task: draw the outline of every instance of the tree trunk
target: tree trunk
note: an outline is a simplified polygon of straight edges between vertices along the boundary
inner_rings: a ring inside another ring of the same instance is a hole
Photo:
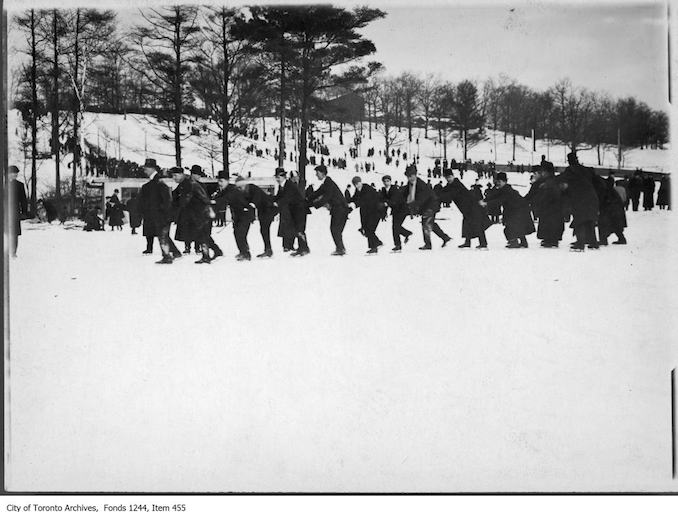
[[[75,96],[74,100],[73,117],[73,152],[71,190],[71,208],[74,209],[76,197],[76,173],[80,162],[79,149],[79,121],[80,101],[78,89],[79,70],[80,60],[79,38],[80,34],[80,9],[76,9],[75,43],[74,50],[74,65],[73,84]]]
[[[36,30],[35,9],[31,9],[31,54],[32,59],[31,66],[31,84],[32,104],[31,127],[31,176],[30,199],[31,211],[34,216],[36,214],[37,202],[36,182],[37,180],[37,112],[38,108],[37,89],[37,65],[36,61],[37,59],[36,36],[35,32]]]
[[[279,113],[280,117],[279,150],[278,167],[282,168],[284,164],[284,157],[285,143],[284,139],[285,133],[285,124],[284,101],[285,73],[284,58],[281,53],[280,68],[280,100]]]
[[[174,81],[174,134],[175,156],[175,165],[180,168],[182,163],[181,154],[181,148],[180,129],[182,114],[181,81],[181,34],[180,30],[181,26],[181,21],[179,16],[175,17],[175,58]]]
[[[222,151],[223,169],[227,177],[230,176],[229,134],[230,122],[228,106],[228,86],[230,79],[230,69],[228,63],[228,49],[226,27],[225,11],[222,9],[221,13],[222,31],[222,46],[224,61],[222,92],[221,104],[222,112]]]
[[[516,137],[515,130],[514,128],[512,135],[512,161],[515,162],[515,161],[516,155],[515,157],[516,151]]]
[[[60,179],[60,145],[59,130],[60,126],[59,119],[59,75],[58,52],[58,25],[57,10],[53,8],[53,56],[54,60],[53,67],[53,72],[52,111],[51,115],[52,119],[52,150],[55,156],[55,178],[56,182],[55,195],[55,200],[59,208],[61,200]]]

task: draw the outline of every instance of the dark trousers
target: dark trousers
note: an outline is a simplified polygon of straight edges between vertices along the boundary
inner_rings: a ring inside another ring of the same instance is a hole
[[[479,241],[479,245],[483,246],[487,246],[487,242],[486,237],[484,232],[481,232],[479,236],[477,237]],[[465,239],[465,243],[468,245],[472,244],[471,243],[472,237],[467,237]]]
[[[342,234],[348,217],[348,210],[342,208],[333,210],[330,215],[330,231],[337,251],[345,251]]]
[[[587,244],[597,246],[598,244],[596,237],[595,230],[594,221],[588,221],[582,223],[578,225],[574,228],[574,234],[577,240],[577,245],[583,246]]]
[[[634,211],[638,211],[640,199],[640,195],[639,192],[636,196],[635,194],[631,196],[632,210]]]
[[[223,254],[222,250],[219,247],[214,240],[210,234],[207,244],[207,248],[212,250],[216,254]]]
[[[263,214],[259,219],[260,231],[264,245],[265,252],[272,252],[272,249],[270,237],[270,227],[274,217],[274,215]],[[284,239],[283,244],[284,246]]]
[[[446,233],[445,234],[435,221],[436,212],[432,210],[427,210],[422,213],[422,230],[425,246],[430,247],[431,245],[431,231],[444,241],[450,238]]]
[[[179,252],[178,250],[169,236],[170,224],[166,224],[168,225],[163,226],[157,236],[163,257],[167,257],[171,254],[175,254]]]
[[[247,237],[250,226],[250,219],[241,219],[233,221],[234,237],[240,254],[246,255],[250,254],[249,246],[247,241]]]
[[[180,255],[181,253],[176,246],[172,240],[169,236],[169,229],[167,235],[167,239],[169,250],[174,256]],[[152,251],[155,237],[151,236],[146,236],[146,247],[148,251]],[[162,238],[159,234],[157,238]],[[161,249],[162,251],[162,244]]]
[[[401,236],[407,237],[412,235],[412,232],[403,227],[402,225],[405,220],[407,215],[403,213],[394,213],[392,219],[392,231],[394,243],[395,247],[401,247]]]

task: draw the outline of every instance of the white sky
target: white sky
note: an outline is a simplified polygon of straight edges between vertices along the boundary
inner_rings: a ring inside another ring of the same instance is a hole
[[[561,78],[568,77],[576,84],[611,93],[615,97],[633,95],[655,108],[668,108],[667,36],[666,5],[662,1],[641,0],[636,3],[590,2],[585,4],[579,1],[568,3],[550,1],[518,0],[511,2],[483,2],[478,4],[438,1],[429,2],[426,7],[412,7],[401,2],[389,5],[380,0],[373,4],[386,11],[388,16],[367,27],[364,32],[376,45],[377,53],[370,58],[382,62],[389,73],[396,74],[408,70],[423,73],[439,74],[442,78],[457,81],[467,78],[481,80],[504,73],[536,89],[545,89]],[[137,10],[129,10],[129,6],[144,3],[121,0],[109,7],[127,7],[119,12],[121,27],[137,22]],[[15,33],[10,35],[10,44],[20,42]]]

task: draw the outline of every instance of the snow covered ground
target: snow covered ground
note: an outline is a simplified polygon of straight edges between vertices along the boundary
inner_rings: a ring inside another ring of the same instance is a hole
[[[453,246],[422,253],[419,223],[407,220],[415,235],[401,254],[390,254],[389,223],[378,228],[386,249],[376,256],[364,256],[367,241],[358,233],[359,215],[354,211],[344,232],[349,255],[333,258],[327,211],[315,209],[307,228],[312,255],[298,260],[283,254],[277,238],[273,260],[236,263],[231,227],[215,228],[215,238],[227,254],[209,266],[192,264],[196,256],[184,257],[170,266],[154,265],[159,253],[143,257],[144,239],[126,231],[93,233],[25,222],[18,258],[10,266],[9,416],[7,426],[8,490],[20,491],[656,491],[678,490],[671,476],[670,369],[676,365],[676,227],[673,212],[629,212],[628,245],[581,253],[568,253],[569,232],[561,250],[540,250],[532,234],[530,250],[507,250],[500,226],[488,231],[490,251],[460,250],[460,214],[453,208],[442,211],[440,225],[454,237]],[[263,248],[256,223],[248,235],[254,254]]]

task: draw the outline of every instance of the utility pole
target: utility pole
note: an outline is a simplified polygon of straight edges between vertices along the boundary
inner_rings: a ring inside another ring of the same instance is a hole
[[[618,167],[617,165],[618,170],[621,169],[622,150],[621,149],[621,137],[620,128],[618,128],[617,132],[617,136],[618,156]]]

